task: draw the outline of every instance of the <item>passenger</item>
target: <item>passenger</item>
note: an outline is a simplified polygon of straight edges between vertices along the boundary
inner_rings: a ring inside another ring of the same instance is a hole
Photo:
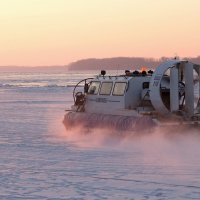
[[[88,93],[89,87],[90,86],[86,83],[84,86],[84,93]]]

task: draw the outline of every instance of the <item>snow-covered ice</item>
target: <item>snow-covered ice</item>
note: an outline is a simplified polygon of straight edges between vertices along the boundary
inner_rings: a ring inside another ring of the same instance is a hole
[[[77,126],[75,130],[66,131],[62,123],[65,109],[69,107],[72,102],[71,93],[73,88],[64,86],[65,78],[67,82],[76,82],[76,74],[66,77],[65,73],[44,75],[38,80],[33,79],[38,76],[29,74],[29,79],[26,79],[27,74],[15,74],[9,75],[1,74],[0,85],[0,199],[6,200],[27,199],[50,199],[54,200],[69,199],[84,199],[88,200],[99,199],[112,199],[116,200],[129,199],[200,199],[200,137],[198,133],[172,136],[165,136],[160,129],[153,134],[135,138],[126,138],[110,137],[109,131],[101,130],[95,130],[86,135],[81,134],[81,130]],[[23,85],[19,86],[19,80],[23,80]],[[46,78],[46,85],[40,83]],[[59,80],[60,87],[55,81]],[[28,87],[25,82],[29,82]],[[80,78],[85,75],[79,75]]]

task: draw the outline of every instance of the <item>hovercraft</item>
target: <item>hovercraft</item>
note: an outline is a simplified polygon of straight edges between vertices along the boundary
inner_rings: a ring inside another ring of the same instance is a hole
[[[75,87],[73,91],[74,105],[72,105],[65,115],[63,123],[67,129],[78,126],[90,129],[95,128],[109,128],[121,131],[138,131],[149,130],[152,128],[160,126],[168,126],[195,127],[200,128],[200,65],[194,64],[186,60],[182,60],[172,59],[174,60],[169,60],[157,67],[154,71],[150,70],[134,71],[133,72],[126,70],[124,74],[121,75],[111,76],[106,75],[106,71],[102,70],[100,75],[98,75],[94,78],[85,79],[79,82]],[[76,89],[82,84],[84,84],[83,91],[79,91]]]

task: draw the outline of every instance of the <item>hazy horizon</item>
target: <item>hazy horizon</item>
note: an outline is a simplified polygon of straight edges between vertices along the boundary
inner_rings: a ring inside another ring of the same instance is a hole
[[[200,49],[198,42],[200,38],[200,28],[198,24],[200,17],[199,11],[200,1],[178,0],[159,1],[139,0],[104,0],[100,1],[96,0],[77,0],[73,1],[59,0],[8,0],[0,2],[1,35],[0,42],[1,46],[0,53],[1,57],[0,62],[0,66],[10,66],[14,65],[21,66],[35,66],[66,65],[74,61],[87,58],[122,57],[151,57],[158,58],[163,56],[170,57],[177,55],[181,57],[195,57],[199,55]]]

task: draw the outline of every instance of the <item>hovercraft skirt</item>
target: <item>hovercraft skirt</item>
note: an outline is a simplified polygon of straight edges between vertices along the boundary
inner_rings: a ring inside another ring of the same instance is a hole
[[[65,116],[63,122],[66,128],[72,128],[78,126],[82,126],[91,129],[96,128],[100,128],[113,129],[121,131],[140,131],[155,127],[156,125],[155,123],[150,116],[143,116],[139,117],[133,116],[122,116],[118,115],[102,114],[91,113],[77,112],[68,112]]]

